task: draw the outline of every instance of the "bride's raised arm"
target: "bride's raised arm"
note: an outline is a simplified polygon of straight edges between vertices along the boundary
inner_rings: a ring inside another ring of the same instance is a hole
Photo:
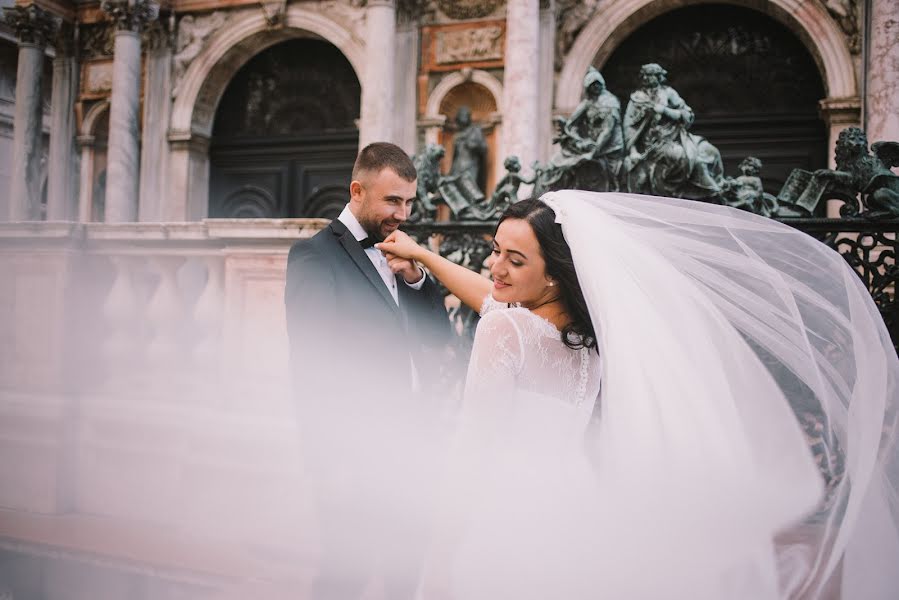
[[[475,311],[480,313],[485,298],[491,293],[492,285],[489,279],[463,266],[457,264],[421,246],[406,234],[398,230],[392,233],[382,242],[374,246],[384,252],[389,261],[391,255],[419,262],[453,294]]]

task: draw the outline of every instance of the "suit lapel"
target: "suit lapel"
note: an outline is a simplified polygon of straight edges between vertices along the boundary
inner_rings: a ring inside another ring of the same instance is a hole
[[[345,250],[370,283],[374,286],[382,298],[393,311],[398,311],[397,305],[377,270],[359,243],[348,229],[339,221],[335,219],[330,225],[335,234],[339,236],[339,241]]]

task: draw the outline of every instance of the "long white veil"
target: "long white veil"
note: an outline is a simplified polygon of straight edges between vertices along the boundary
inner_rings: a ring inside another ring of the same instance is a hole
[[[877,309],[859,278],[840,255],[804,233],[771,220],[729,208],[695,202],[627,194],[560,191],[541,198],[554,209],[571,251],[598,336],[604,367],[600,414],[594,441],[603,518],[600,534],[613,541],[623,559],[599,567],[607,597],[648,598],[667,588],[670,597],[715,598],[828,598],[839,588],[846,599],[895,598],[899,587],[899,456],[896,444],[899,361]]]

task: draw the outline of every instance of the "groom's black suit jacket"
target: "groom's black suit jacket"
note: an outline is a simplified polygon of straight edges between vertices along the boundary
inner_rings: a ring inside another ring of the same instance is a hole
[[[442,296],[429,276],[420,290],[412,289],[397,275],[398,307],[378,272],[359,243],[343,223],[336,219],[310,239],[298,241],[289,252],[285,296],[286,313],[291,352],[291,368],[297,388],[316,394],[338,395],[359,400],[390,394],[406,394],[412,387],[412,375],[409,356],[414,360],[419,382],[424,389],[436,380],[439,361],[451,333]]]

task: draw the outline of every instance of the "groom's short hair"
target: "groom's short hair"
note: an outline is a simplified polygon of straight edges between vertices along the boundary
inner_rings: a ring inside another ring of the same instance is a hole
[[[352,173],[352,180],[359,180],[363,172],[378,173],[385,168],[389,168],[402,178],[410,182],[417,179],[417,172],[411,159],[402,149],[394,144],[385,142],[375,142],[364,147],[360,152],[355,162]]]

